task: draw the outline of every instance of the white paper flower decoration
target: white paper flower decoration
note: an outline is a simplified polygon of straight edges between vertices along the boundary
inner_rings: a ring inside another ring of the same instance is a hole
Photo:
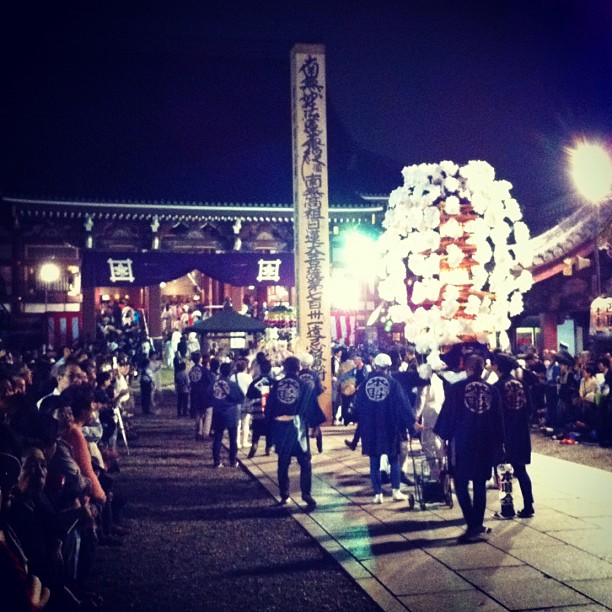
[[[446,248],[448,263],[451,269],[461,268],[460,267],[465,257],[464,251],[460,247],[455,244],[449,244]]]
[[[456,195],[451,195],[447,197],[445,204],[445,212],[450,215],[455,215],[459,214],[460,210],[460,200]]]
[[[519,204],[510,194],[512,186],[507,180],[495,180],[495,170],[485,161],[471,161],[462,167],[451,161],[443,161],[438,164],[419,164],[403,168],[404,184],[390,194],[389,205],[383,224],[385,231],[378,242],[381,248],[379,296],[391,304],[387,312],[394,322],[404,321],[406,338],[415,343],[418,352],[429,354],[428,363],[439,365],[439,348],[468,339],[486,341],[508,329],[511,318],[523,310],[522,296],[532,285],[532,277],[527,269],[532,259],[529,249],[529,229],[523,221]]]

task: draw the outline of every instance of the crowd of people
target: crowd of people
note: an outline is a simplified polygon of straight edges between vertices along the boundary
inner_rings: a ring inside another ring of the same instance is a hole
[[[545,350],[539,355],[533,346],[524,354],[511,357],[511,370],[527,391],[530,404],[530,424],[545,434],[566,443],[577,441],[596,443],[606,446],[612,445],[612,422],[609,392],[612,375],[610,368],[610,353],[595,355],[586,350],[576,357],[564,350],[556,351]],[[420,364],[410,346],[402,348],[392,347],[386,350],[391,359],[390,371],[401,383],[412,405],[428,411],[437,405],[440,410],[444,397],[443,388],[457,380],[458,373],[464,370],[465,346],[460,355],[457,350],[441,357],[448,367],[433,373],[427,364]],[[354,395],[364,378],[372,369],[373,354],[338,346],[333,355],[334,424],[355,422]],[[492,384],[499,380],[494,357],[499,353],[477,346],[467,346],[467,352],[475,350],[485,358],[483,379]]]
[[[129,531],[121,521],[126,499],[114,474],[120,471],[119,450],[138,434],[131,425],[136,411],[155,417],[161,408],[163,354],[156,352],[141,323],[129,318],[119,326],[101,330],[95,343],[70,345],[58,350],[20,352],[0,347],[0,574],[10,587],[3,590],[2,600],[10,610],[94,610],[101,606],[100,596],[85,589],[99,546],[118,546]],[[269,454],[273,445],[277,450],[286,489],[285,501],[289,498],[288,468],[292,457],[296,455],[304,471],[301,480],[302,496],[313,508],[316,504],[310,494],[310,474],[309,433],[325,420],[313,390],[321,388],[317,373],[308,371],[306,358],[303,375],[309,380],[300,380],[301,362],[281,347],[250,361],[245,354],[231,355],[221,351],[214,356],[201,354],[197,339],[182,336],[172,361],[176,380],[177,417],[193,416],[198,441],[211,435],[214,464],[220,468],[223,434],[229,433],[229,465],[236,465],[238,448],[247,448],[252,457],[258,450],[259,439],[265,438],[265,451]],[[300,416],[304,419],[293,442],[287,433]],[[274,381],[283,378],[284,393],[272,389]],[[141,392],[134,397],[134,384],[139,384]]]
[[[393,501],[406,500],[401,484],[406,477],[406,440],[419,438],[433,475],[448,457],[458,500],[467,524],[461,541],[470,541],[487,532],[483,524],[487,482],[495,479],[494,466],[509,462],[518,481],[523,499],[522,518],[534,516],[534,495],[527,469],[531,456],[530,434],[534,428],[567,444],[579,440],[608,446],[612,440],[612,412],[610,355],[555,353],[530,351],[519,357],[466,344],[444,356],[448,367],[435,371],[409,347],[333,349],[332,381],[322,381],[309,354],[293,355],[286,344],[266,350],[205,352],[185,340],[172,354],[177,418],[193,418],[196,441],[212,439],[212,463],[215,468],[236,467],[240,449],[251,459],[260,451],[277,453],[280,503],[286,504],[290,496],[289,466],[294,456],[300,466],[300,493],[309,510],[317,506],[312,494],[311,443],[324,452],[320,426],[326,421],[317,398],[331,386],[333,419],[336,425],[356,424],[353,437],[344,441],[352,451],[360,445],[369,462],[374,504],[384,503],[383,476],[387,470]],[[123,332],[87,346],[64,347],[60,353],[22,353],[0,349],[0,573],[12,577],[9,600],[13,610],[62,610],[95,609],[101,604],[99,596],[84,589],[98,546],[119,544],[128,531],[120,522],[125,499],[113,474],[120,470],[118,440],[137,436],[130,423],[136,409],[146,416],[159,413],[162,369],[168,367],[168,355],[158,353],[143,334]],[[130,387],[136,378],[141,386],[137,403]],[[222,442],[226,435],[230,445],[225,459]]]
[[[126,500],[114,474],[120,470],[117,446],[118,435],[127,439],[136,435],[129,425],[134,403],[129,383],[134,373],[133,363],[128,354],[133,345],[127,342],[121,347],[105,344],[64,348],[59,354],[0,350],[0,573],[3,577],[2,602],[15,611],[39,609],[64,611],[100,609],[102,597],[85,589],[86,581],[92,570],[98,546],[119,546],[129,530],[122,524],[122,513]]]

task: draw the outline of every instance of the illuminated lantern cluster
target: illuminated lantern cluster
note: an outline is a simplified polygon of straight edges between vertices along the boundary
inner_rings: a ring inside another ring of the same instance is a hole
[[[264,323],[267,327],[276,328],[282,330],[292,329],[296,327],[297,323],[295,309],[291,307],[280,305],[269,308],[265,316]]]
[[[532,261],[528,226],[523,222],[519,203],[510,195],[511,183],[495,179],[494,169],[484,161],[471,161],[462,167],[448,160],[437,164],[421,164],[403,168],[404,185],[391,192],[383,226],[385,230],[377,243],[381,251],[378,293],[387,306],[385,317],[389,322],[405,324],[405,337],[415,344],[418,352],[429,355],[428,362],[438,366],[440,348],[464,341],[479,341],[495,345],[498,334],[502,345],[506,344],[510,318],[523,311],[522,295],[532,286],[532,276],[526,268]]]

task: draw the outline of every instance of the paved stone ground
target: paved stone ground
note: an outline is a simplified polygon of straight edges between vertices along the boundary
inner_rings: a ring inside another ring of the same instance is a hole
[[[319,501],[318,509],[309,515],[301,512],[299,496],[293,499],[294,516],[378,603],[385,611],[478,610],[612,610],[612,473],[541,454],[534,454],[529,471],[534,487],[536,515],[529,519],[498,520],[493,516],[500,508],[498,491],[488,490],[485,525],[492,528],[492,533],[475,543],[463,545],[456,542],[465,527],[459,507],[433,503],[410,510],[405,503],[391,501],[389,486],[383,505],[373,505],[367,458],[348,450],[344,444],[347,428],[329,427],[325,436],[325,452],[313,456],[314,494]],[[245,465],[273,495],[278,496],[274,458],[257,455],[254,459],[242,459]],[[522,507],[520,488],[516,485],[515,506]],[[294,480],[298,475],[294,466],[290,472]]]

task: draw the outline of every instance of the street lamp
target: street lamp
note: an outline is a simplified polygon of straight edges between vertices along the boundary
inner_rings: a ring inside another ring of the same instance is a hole
[[[601,271],[599,255],[600,205],[610,197],[612,189],[612,161],[606,148],[600,144],[583,141],[572,148],[568,150],[570,165],[570,173],[574,184],[579,194],[593,204],[595,208],[595,220],[596,224],[595,233],[594,260],[596,271],[596,284],[597,296],[601,295],[602,291],[601,282]]]
[[[40,278],[44,283],[49,284],[53,283],[59,280],[60,274],[60,268],[56,263],[52,262],[46,262],[41,266],[40,271]]]

